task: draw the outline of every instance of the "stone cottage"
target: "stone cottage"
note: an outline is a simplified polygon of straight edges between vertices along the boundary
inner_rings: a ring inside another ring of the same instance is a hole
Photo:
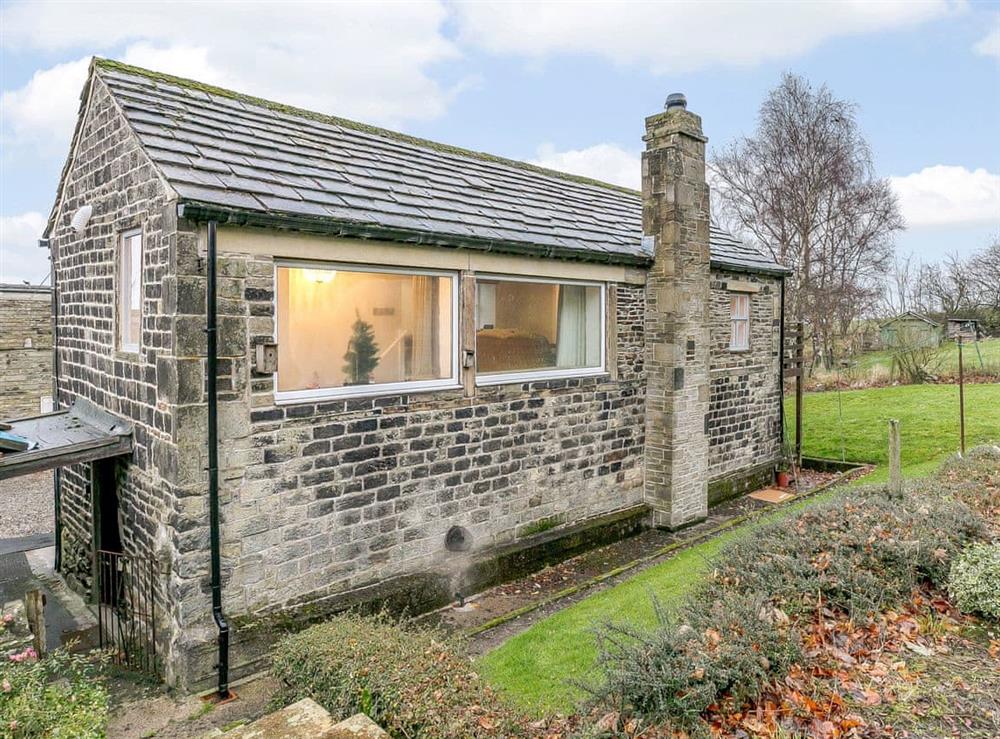
[[[112,463],[66,467],[59,485],[65,577],[87,588],[89,554],[98,544],[157,559],[160,649],[168,681],[193,689],[215,680],[215,641],[222,611],[231,630],[234,672],[253,667],[255,640],[270,617],[310,616],[374,599],[424,610],[523,570],[649,525],[679,528],[705,518],[710,504],[770,478],[782,451],[779,349],[784,269],[711,225],[702,124],[679,95],[646,121],[642,193],[285,106],[108,61],[95,60],[82,99],[79,120],[46,234],[58,300],[56,347],[60,406],[81,397],[132,423],[134,453]],[[218,549],[213,550],[213,477],[218,474]]]
[[[52,409],[52,334],[51,291],[48,286],[7,284],[0,284],[0,418],[38,414]]]

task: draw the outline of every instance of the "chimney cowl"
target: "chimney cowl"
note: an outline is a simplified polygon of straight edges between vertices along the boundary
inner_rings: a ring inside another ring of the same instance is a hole
[[[682,93],[673,93],[668,95],[665,104],[665,110],[670,110],[675,108],[686,109],[687,107],[687,101],[685,95]]]

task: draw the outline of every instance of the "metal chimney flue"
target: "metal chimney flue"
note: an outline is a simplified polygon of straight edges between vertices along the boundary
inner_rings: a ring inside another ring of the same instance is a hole
[[[683,109],[687,109],[687,103],[686,96],[682,93],[673,93],[667,96],[665,106],[665,110],[669,110],[677,108]]]

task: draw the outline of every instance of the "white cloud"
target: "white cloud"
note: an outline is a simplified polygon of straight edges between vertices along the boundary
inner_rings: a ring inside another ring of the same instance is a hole
[[[38,240],[41,236],[47,219],[42,213],[32,211],[17,215],[0,217],[0,283],[19,283],[23,281],[37,283],[47,276],[49,271],[47,251],[38,247]]]
[[[496,53],[509,53],[536,59],[555,54],[581,54],[601,56],[619,64],[644,66],[657,73],[679,73],[716,65],[749,65],[804,53],[837,36],[890,30],[939,18],[962,5],[945,0],[914,3],[907,0],[885,0],[875,3],[858,0],[839,2],[709,2],[693,1],[660,3],[638,0],[568,4],[554,0],[491,2],[467,0],[457,3],[456,12],[461,40]]]
[[[626,150],[615,144],[601,143],[584,149],[557,151],[552,144],[544,144],[538,147],[535,158],[531,159],[529,163],[556,170],[588,177],[602,181],[636,189],[641,187],[641,164],[640,155]]]
[[[289,104],[391,126],[441,115],[466,81],[444,86],[430,75],[433,65],[461,57],[457,47],[442,34],[448,11],[438,0],[394,4],[390,10],[376,3],[131,3],[34,1],[4,4],[0,14],[4,45],[9,48],[117,56],[130,63],[219,85]],[[37,72],[24,87],[3,92],[2,124],[6,146],[34,144],[65,152],[71,134],[88,59],[80,59]]]
[[[993,57],[1000,60],[1000,27],[998,27],[976,43],[973,47],[974,52],[979,55]],[[998,17],[998,24],[1000,24],[1000,17]]]
[[[79,59],[36,72],[24,86],[15,90],[4,91],[0,97],[0,119],[3,127],[5,144],[12,146],[29,142],[65,153],[75,122],[79,106],[79,97],[86,78],[88,59]]]
[[[4,91],[0,97],[0,110],[5,144],[14,147],[31,146],[46,154],[63,157],[67,152],[79,109],[80,95],[85,83],[91,57],[85,57],[36,72],[22,88]],[[121,58],[126,63],[197,79],[212,84],[224,84],[227,76],[208,62],[207,49],[188,45],[181,45],[159,48],[144,41],[128,46]]]
[[[982,168],[972,170],[959,166],[935,165],[909,175],[891,177],[890,181],[899,199],[902,212],[909,227],[959,224],[992,223],[1000,224],[1000,174],[994,174]]]

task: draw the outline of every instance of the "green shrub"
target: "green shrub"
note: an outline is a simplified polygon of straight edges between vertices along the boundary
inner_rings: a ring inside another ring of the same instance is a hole
[[[713,562],[713,575],[700,584],[674,618],[662,615],[653,630],[610,625],[599,630],[599,661],[605,680],[595,695],[610,709],[688,728],[709,705],[725,700],[741,703],[756,696],[765,684],[783,675],[799,656],[800,641],[794,623],[811,619],[819,609],[832,609],[859,619],[897,605],[909,596],[913,588],[928,582],[940,587],[946,585],[950,562],[969,544],[987,537],[986,523],[962,503],[945,496],[910,492],[901,500],[889,500],[883,488],[869,488],[808,509],[792,518],[766,525],[724,549]]]
[[[901,500],[888,500],[883,488],[863,488],[851,494],[811,508],[791,519],[773,523],[726,549],[718,556],[710,589],[727,589],[750,595],[763,595],[790,615],[808,614],[821,603],[860,618],[890,608],[908,596],[913,588],[926,581],[943,588],[947,582],[949,563],[969,543],[986,538],[988,531],[983,521],[963,504],[942,496],[912,490]]]
[[[788,619],[762,600],[724,592],[713,597],[706,592],[689,603],[680,616],[673,618],[657,607],[659,625],[650,631],[617,624],[606,625],[598,633],[599,663],[608,679],[596,693],[617,710],[657,719],[668,718],[679,726],[692,726],[706,708],[724,696],[740,702],[753,697],[776,675],[783,674],[800,655],[798,638],[791,633]]]
[[[969,613],[977,613],[1000,621],[1000,544],[977,544],[971,546],[959,555],[951,566],[948,589],[962,611]]]
[[[346,614],[282,639],[274,651],[273,672],[283,685],[278,700],[289,703],[310,696],[335,716],[345,717],[358,712],[366,713],[395,737],[482,737],[522,735],[517,716],[496,696],[474,672],[470,660],[461,656],[435,631],[398,626],[387,617]]]
[[[1000,447],[984,445],[971,450],[963,457],[957,455],[949,459],[929,481],[921,484],[921,488],[930,493],[941,492],[963,502],[992,524],[1000,532]]]
[[[0,736],[17,738],[70,737],[82,739],[105,736],[108,720],[108,695],[100,675],[99,663],[89,656],[71,654],[58,649],[41,661],[21,652],[19,661],[4,656],[0,666]]]

